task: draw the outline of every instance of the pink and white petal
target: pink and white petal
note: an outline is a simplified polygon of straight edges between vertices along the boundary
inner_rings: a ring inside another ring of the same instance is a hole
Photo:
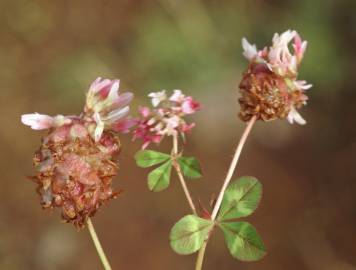
[[[294,48],[296,52],[300,52],[302,45],[302,41],[300,35],[297,33],[294,38],[294,42],[293,47]]]
[[[96,90],[96,85],[101,81],[101,77],[98,77],[90,84],[89,91],[94,91],[95,88]]]
[[[280,35],[279,40],[278,39],[279,43],[278,45],[284,47],[288,46],[288,43],[292,41],[292,39],[296,36],[297,32],[293,30],[294,31],[290,30],[288,30],[286,31]]]
[[[287,117],[287,119],[291,125],[292,124],[295,122],[301,125],[305,125],[306,124],[306,120],[304,119],[303,118],[297,111],[294,107],[292,107],[290,112],[289,113]]]
[[[25,114],[21,116],[21,122],[25,125],[30,126],[32,129],[37,130],[41,130],[48,129],[52,127],[54,122],[53,117],[46,115],[35,113],[33,114]]]
[[[166,91],[164,90],[163,90],[159,92],[153,92],[148,95],[151,99],[152,104],[155,108],[156,107],[163,101],[167,99]]]
[[[242,41],[242,46],[244,51],[243,54],[248,60],[252,61],[257,55],[257,49],[256,45],[253,45],[248,42],[246,38],[243,38]]]
[[[107,116],[102,119],[103,121],[109,124],[111,124],[127,116],[129,112],[129,106],[125,106],[127,107],[117,109],[110,112]]]
[[[186,98],[182,104],[182,112],[186,114],[192,114],[194,113],[201,108],[201,107],[200,103],[195,101],[192,97],[188,96],[190,97],[186,97]]]
[[[95,112],[93,116],[94,120],[96,123],[97,124],[101,123],[102,121],[99,113],[97,112]]]
[[[298,33],[296,33],[294,40],[293,48],[294,48],[295,55],[296,55],[298,59],[298,64],[301,61],[304,55],[307,45],[307,41],[302,41],[302,40]]]
[[[303,90],[307,90],[313,87],[313,85],[311,84],[306,84],[308,83],[304,80],[297,80],[299,81],[295,81],[294,83],[297,89]]]
[[[143,117],[145,118],[149,116],[151,112],[149,108],[147,107],[139,107],[138,112],[139,110],[139,112],[142,116]]]
[[[117,132],[126,133],[128,133],[132,127],[133,127],[138,124],[139,120],[137,119],[123,119],[123,120],[116,122],[112,125],[112,129]]]
[[[111,87],[111,83],[108,84],[104,87],[99,90],[98,93],[98,94],[102,100],[104,100],[108,97]]]
[[[169,99],[171,101],[180,103],[181,102],[184,100],[185,96],[182,92],[181,90],[175,89],[173,93]]]
[[[93,117],[96,123],[96,127],[94,133],[94,139],[96,142],[100,141],[102,134],[104,130],[105,125],[101,118],[99,113],[95,112],[97,113],[94,113]]]
[[[300,52],[301,56],[302,58],[304,54],[307,47],[308,43],[307,41],[303,41]]]
[[[99,76],[91,85],[89,91],[90,91],[94,94],[98,93],[100,91],[104,88],[110,85],[111,84],[111,80],[107,79],[103,79],[103,81]]]
[[[127,106],[132,100],[134,96],[133,93],[129,92],[127,92],[120,95],[113,101],[113,105],[112,106],[116,108],[123,107]]]
[[[110,91],[109,92],[107,98],[108,101],[112,103],[118,98],[119,94],[118,95],[119,90],[120,82],[119,80],[113,80],[111,83]]]
[[[95,142],[99,142],[101,138],[102,134],[104,130],[104,123],[102,122],[98,124],[97,123],[97,127],[96,125],[94,136]]]

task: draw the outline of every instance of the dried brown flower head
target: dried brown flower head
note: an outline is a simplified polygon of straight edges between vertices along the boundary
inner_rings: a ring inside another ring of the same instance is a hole
[[[307,43],[302,41],[296,31],[287,31],[281,35],[275,34],[272,47],[257,51],[256,46],[248,43],[246,39],[243,39],[244,55],[250,62],[248,69],[243,75],[242,81],[239,86],[241,95],[239,101],[241,108],[239,115],[243,121],[248,121],[255,115],[259,120],[268,121],[280,118],[287,118],[290,123],[296,122],[300,124],[305,124],[306,122],[299,114],[296,110],[307,104],[306,103],[308,99],[304,92],[313,86],[303,81],[297,80],[299,65],[303,57]],[[294,37],[294,55],[289,52],[288,44]]]
[[[78,228],[83,227],[88,217],[93,216],[100,206],[118,195],[118,192],[114,192],[112,188],[112,180],[117,171],[117,158],[120,148],[119,140],[116,136],[109,132],[105,131],[99,142],[95,142],[89,135],[84,124],[73,120],[72,124],[60,127],[51,131],[43,140],[41,147],[36,153],[33,160],[37,173],[34,179],[38,184],[37,190],[41,197],[41,203],[44,208],[51,208],[58,207],[62,209],[62,217],[65,222],[69,222],[73,224]]]
[[[94,215],[101,205],[116,197],[120,193],[113,191],[112,181],[118,170],[117,162],[120,149],[120,143],[116,132],[127,132],[134,122],[126,117],[129,110],[128,104],[132,98],[132,93],[118,94],[119,81],[103,80],[99,78],[91,86],[87,95],[87,101],[83,113],[79,116],[60,116],[52,117],[35,113],[22,116],[22,122],[37,130],[49,129],[48,134],[42,139],[42,144],[33,159],[36,175],[32,178],[38,185],[37,190],[41,198],[41,205],[46,209],[60,208],[63,220],[74,225],[78,228],[84,227],[88,218]]]

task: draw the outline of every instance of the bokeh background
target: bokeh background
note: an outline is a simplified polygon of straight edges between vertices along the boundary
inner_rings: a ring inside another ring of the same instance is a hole
[[[58,212],[45,212],[40,207],[34,184],[24,176],[33,174],[31,156],[39,146],[41,134],[21,125],[19,120],[21,114],[35,111],[50,114],[74,114],[80,112],[84,103],[84,95],[89,83],[98,76],[121,79],[121,90],[132,90],[136,96],[132,109],[134,115],[138,104],[148,104],[147,94],[154,89],[182,89],[202,102],[204,109],[194,116],[197,126],[189,137],[186,152],[200,158],[204,168],[205,178],[189,182],[195,201],[208,206],[211,195],[218,192],[244,125],[238,118],[237,86],[247,62],[241,55],[241,39],[244,35],[260,47],[270,42],[273,33],[295,28],[310,43],[299,75],[315,85],[309,92],[310,103],[301,113],[309,123],[305,126],[290,125],[285,120],[256,124],[244,151],[235,176],[254,175],[264,184],[264,196],[261,206],[249,220],[255,225],[265,242],[269,253],[263,260],[253,263],[241,263],[230,256],[220,232],[215,233],[208,246],[204,269],[275,270],[349,270],[356,269],[356,127],[355,123],[356,109],[356,1],[352,0],[205,0],[134,0],[64,0],[58,1],[0,0],[0,147],[1,177],[0,200],[0,269],[8,270],[19,269],[102,269],[87,230],[77,232],[72,225],[61,224]],[[120,163],[121,169],[114,185],[125,190],[124,194],[99,212],[93,220],[114,269],[193,269],[196,256],[178,256],[169,248],[168,237],[171,226],[189,210],[175,175],[168,190],[155,194],[148,191],[145,178],[148,171],[135,167],[133,155],[141,147],[139,142],[132,143],[129,136],[122,136],[123,148]],[[160,147],[166,151],[170,150],[170,142],[166,141]]]

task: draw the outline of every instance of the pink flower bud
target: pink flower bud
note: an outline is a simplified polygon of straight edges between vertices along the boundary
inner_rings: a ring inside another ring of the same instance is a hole
[[[147,107],[139,107],[139,109],[138,109],[140,114],[141,114],[142,117],[147,118],[150,114],[151,113],[149,108]]]
[[[183,113],[188,114],[192,114],[199,110],[200,110],[201,106],[199,102],[194,101],[192,97],[191,98],[190,96],[185,98],[182,104],[182,109]]]

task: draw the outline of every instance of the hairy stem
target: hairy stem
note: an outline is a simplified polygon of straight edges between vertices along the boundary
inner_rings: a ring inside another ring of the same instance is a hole
[[[173,165],[176,171],[181,184],[187,200],[192,211],[196,216],[197,214],[197,212],[193,201],[189,191],[182,173],[181,168],[179,164],[176,159],[176,158],[178,154],[178,140],[177,135],[174,135],[173,138]]]
[[[235,151],[233,158],[226,176],[222,187],[216,202],[211,216],[211,221],[215,221],[216,218],[220,208],[225,191],[232,177],[238,162],[240,156],[244,145],[251,130],[253,126],[256,121],[256,116],[253,116],[248,123],[244,131]],[[200,250],[197,257],[196,266],[195,270],[201,270],[202,268],[203,261],[206,248],[209,238],[207,238]]]
[[[98,237],[96,233],[92,222],[90,218],[88,218],[87,223],[88,229],[90,233],[92,239],[96,248],[98,254],[100,258],[102,263],[105,270],[110,270],[112,269],[106,256],[101,245]]]

